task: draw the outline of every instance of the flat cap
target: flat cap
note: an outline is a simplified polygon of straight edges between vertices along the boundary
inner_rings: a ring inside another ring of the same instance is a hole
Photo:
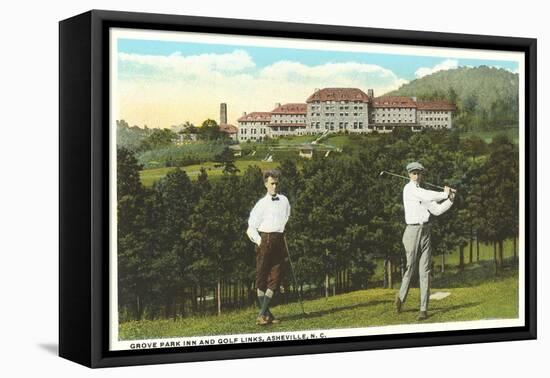
[[[424,167],[418,162],[410,162],[406,167],[407,172],[410,172],[416,170],[423,171],[424,169]]]

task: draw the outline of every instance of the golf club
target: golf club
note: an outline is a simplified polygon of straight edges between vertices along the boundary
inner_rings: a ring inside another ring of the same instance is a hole
[[[299,299],[303,315],[308,315],[308,313],[306,313],[304,309],[302,296],[301,294],[301,290],[298,285],[297,282],[293,265],[290,255],[286,238],[286,236],[284,236],[285,247],[287,252],[287,254],[289,261],[294,282],[296,288],[298,288]]]
[[[382,175],[386,174],[401,178],[408,180],[411,178],[404,176],[387,171],[381,171],[379,175],[379,177],[384,176]],[[428,182],[421,182],[428,186],[444,190],[444,187],[438,185],[432,184]],[[452,188],[449,189],[453,192],[456,193],[456,190]]]

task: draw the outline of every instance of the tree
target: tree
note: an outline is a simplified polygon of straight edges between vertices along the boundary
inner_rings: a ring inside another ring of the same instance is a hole
[[[156,281],[156,291],[159,299],[164,301],[166,316],[176,316],[176,300],[181,293],[183,269],[187,260],[186,247],[181,238],[181,234],[189,227],[191,214],[197,199],[195,189],[185,171],[178,168],[170,172],[154,186],[155,196],[155,203],[157,214],[156,247],[154,262],[152,267],[157,274]]]
[[[211,188],[211,187],[210,183],[208,179],[208,175],[206,170],[204,167],[200,167],[200,172],[197,178],[197,180],[195,184],[195,189],[198,197],[202,196],[202,195],[207,193]]]
[[[476,158],[477,157],[486,153],[487,149],[487,145],[486,145],[485,141],[478,136],[472,136],[465,139],[461,142],[462,146],[462,151],[463,149],[465,155],[472,158],[472,163],[474,163]]]
[[[303,186],[303,179],[301,174],[296,165],[295,161],[289,159],[285,159],[280,164],[279,168],[281,172],[281,177],[279,181],[279,190],[283,193],[288,197],[291,204],[297,199],[299,192]]]
[[[200,255],[200,263],[193,267],[197,274],[209,272],[214,275],[206,280],[211,283],[215,281],[215,288],[217,303],[217,313],[222,314],[222,284],[225,279],[229,279],[235,268],[237,257],[236,251],[244,251],[246,247],[245,231],[246,219],[242,215],[243,211],[240,205],[240,196],[237,176],[225,176],[218,182],[212,183],[212,189],[202,195],[193,212],[190,225],[182,236],[183,242],[192,246],[194,251]]]
[[[222,172],[225,174],[229,174],[233,175],[240,171],[235,164],[235,158],[232,150],[226,147],[223,152],[215,156],[214,160],[217,164],[214,166],[219,167],[223,167]]]
[[[164,147],[172,144],[174,139],[177,138],[177,134],[172,131],[168,129],[154,129],[150,135],[145,139],[141,143],[139,147],[139,151],[145,151],[152,150]]]
[[[213,140],[224,139],[226,136],[226,134],[220,131],[220,127],[218,126],[217,122],[211,119],[208,119],[204,121],[199,129],[199,137],[204,140]]]
[[[506,238],[517,236],[518,230],[519,208],[519,163],[517,146],[513,145],[506,136],[501,135],[494,138],[489,146],[490,154],[484,166],[486,174],[482,176],[482,191],[485,225],[481,235],[485,240],[493,242],[495,246],[495,265],[497,270],[503,265],[503,243]]]
[[[148,266],[150,258],[148,223],[148,217],[150,205],[146,192],[142,186],[139,177],[141,166],[133,154],[126,149],[120,147],[117,151],[117,255],[118,262],[119,308],[121,319],[128,318],[124,314],[129,312],[128,316],[140,320],[150,297],[149,289],[151,281],[151,275],[144,267]]]
[[[315,272],[311,280],[318,283],[324,281],[325,296],[329,294],[330,278],[334,279],[335,283],[339,282],[338,276],[350,267],[352,254],[350,249],[366,252],[366,246],[363,239],[354,238],[355,233],[350,228],[367,225],[366,201],[362,199],[365,193],[367,176],[363,166],[356,158],[341,157],[337,159],[324,161],[324,169],[315,169],[316,163],[304,170],[304,188],[300,191],[289,223],[294,235],[289,242],[291,250],[301,252],[298,256],[299,266],[301,258],[317,266],[321,263],[324,270]],[[337,288],[333,286],[333,294]]]
[[[136,158],[134,154],[125,148],[117,148],[117,197],[121,198],[127,195],[137,195],[141,193],[142,189],[140,178],[140,172],[143,168]]]

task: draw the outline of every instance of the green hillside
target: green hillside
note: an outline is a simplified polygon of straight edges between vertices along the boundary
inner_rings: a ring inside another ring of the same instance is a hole
[[[457,105],[457,113],[454,121],[456,126],[465,130],[492,130],[518,126],[518,110],[519,76],[506,70],[483,66],[474,68],[464,67],[442,71],[414,80],[387,94],[397,96],[415,96],[419,100],[429,100],[444,99]]]

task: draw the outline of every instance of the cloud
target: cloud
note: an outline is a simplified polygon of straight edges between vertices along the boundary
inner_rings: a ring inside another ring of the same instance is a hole
[[[333,87],[355,87],[363,90],[374,89],[375,95],[382,95],[408,82],[389,70],[380,66],[356,62],[330,63],[315,65],[307,65],[300,62],[285,60],[276,62],[260,69],[256,65],[250,55],[245,50],[236,50],[227,54],[205,54],[193,56],[183,56],[178,53],[167,56],[157,56],[130,54],[119,54],[119,90],[118,97],[120,113],[116,118],[123,118],[131,124],[146,125],[153,127],[168,127],[173,124],[178,124],[188,120],[198,125],[207,118],[219,119],[219,103],[227,102],[229,122],[236,124],[237,119],[245,112],[274,110],[275,103],[304,102],[316,88]]]
[[[425,76],[430,75],[436,72],[446,70],[453,69],[458,67],[458,61],[453,59],[447,59],[442,62],[438,64],[433,67],[423,67],[419,68],[415,71],[415,75],[417,79]]]
[[[358,87],[363,89],[372,88],[385,92],[389,90],[397,89],[401,85],[407,81],[400,78],[391,71],[380,66],[355,62],[333,63],[328,63],[320,65],[309,66],[298,62],[286,61],[279,61],[261,70],[259,77],[262,79],[269,79],[279,81],[285,81],[289,83],[301,82],[311,87],[344,86]]]
[[[211,72],[239,72],[248,69],[254,68],[255,64],[249,54],[243,50],[234,50],[233,52],[225,54],[202,54],[198,55],[184,56],[179,52],[175,52],[168,56],[156,55],[143,55],[137,54],[119,53],[118,57],[120,66],[120,70],[124,73],[143,73],[154,74],[165,76],[174,74],[187,75],[205,74]]]

